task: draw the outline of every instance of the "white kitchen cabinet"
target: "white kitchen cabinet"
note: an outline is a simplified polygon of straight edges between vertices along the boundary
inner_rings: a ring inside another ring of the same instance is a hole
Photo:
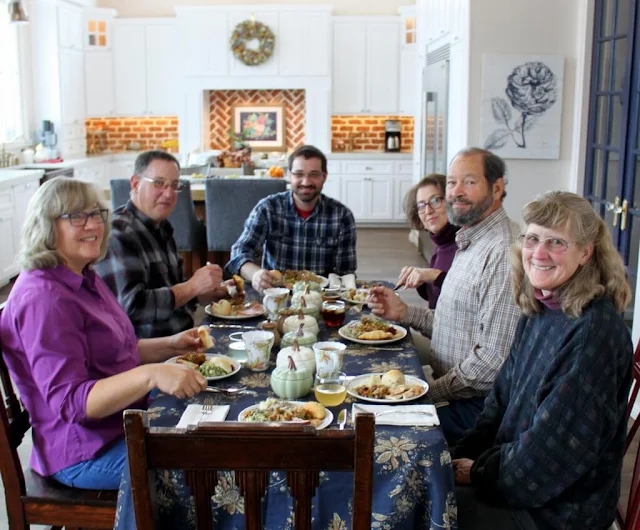
[[[114,61],[115,106],[117,115],[174,115],[178,112],[177,89],[178,65],[176,41],[176,28],[172,22],[165,24],[155,22],[132,22],[128,20],[115,22],[113,47]]]
[[[119,178],[129,178],[133,175],[135,159],[131,158],[133,159],[127,160],[113,160],[109,162],[108,169],[108,182],[112,179]]]
[[[60,48],[71,49],[80,51],[83,50],[83,19],[82,10],[78,7],[62,2],[58,5],[57,14],[58,36],[58,44]]]
[[[400,23],[398,17],[373,17],[364,20],[359,17],[334,17],[333,60],[333,114],[397,114],[398,110],[399,35],[400,31]]]
[[[356,221],[374,222],[379,221],[391,221],[394,217],[393,213],[394,205],[393,201],[394,193],[392,176],[380,175],[341,175],[341,181],[342,185],[341,192],[343,204],[347,205],[352,211]]]
[[[74,178],[92,183],[100,190],[106,189],[109,185],[107,177],[107,172],[105,162],[101,160],[95,160],[74,167]]]
[[[419,82],[417,74],[418,65],[416,53],[416,45],[408,45],[401,48],[400,53],[400,59],[398,83],[399,87],[399,102],[398,115],[413,116],[417,115],[416,102],[418,98],[418,90]]]
[[[39,177],[36,177],[17,184],[12,187],[12,196],[14,212],[14,253],[17,255],[19,251],[22,237],[22,232],[26,217],[27,207],[31,199],[36,192],[39,186]]]
[[[15,254],[13,250],[15,247],[15,223],[14,214],[11,208],[0,208],[0,242],[2,242],[3,252],[0,252],[0,284],[4,284],[13,276],[17,273],[15,261]]]
[[[401,221],[406,221],[406,214],[404,210],[404,201],[407,194],[413,185],[412,176],[408,175],[403,176],[401,175],[397,175],[394,181],[394,191],[395,203],[393,216],[394,220]]]
[[[114,79],[113,62],[113,56],[111,52],[97,52],[85,54],[86,113],[87,117],[95,117],[112,116],[115,112]]]
[[[368,214],[366,191],[366,184],[363,176],[359,175],[343,175],[340,177],[341,183],[341,194],[342,198],[341,202],[347,206],[352,212],[356,221],[367,220]]]
[[[229,58],[228,51],[230,34],[228,19],[225,13],[211,14],[204,20],[190,14],[185,16],[177,7],[176,10],[179,21],[178,37],[179,41],[179,51],[185,76],[210,75],[229,75]]]
[[[277,39],[280,75],[317,75],[328,76],[331,72],[330,62],[331,56],[331,27],[331,18],[329,12],[310,12],[288,11],[279,13],[279,33]]]
[[[83,10],[83,38],[85,51],[90,52],[96,51],[101,52],[109,51],[111,49],[113,34],[113,20],[116,15],[115,9],[91,7]]]
[[[80,51],[60,49],[60,77],[63,121],[64,125],[84,122],[85,118],[85,91],[83,79],[84,77],[84,54]]]
[[[325,195],[341,202],[341,185],[339,176],[333,176],[329,175],[323,186],[322,193]]]

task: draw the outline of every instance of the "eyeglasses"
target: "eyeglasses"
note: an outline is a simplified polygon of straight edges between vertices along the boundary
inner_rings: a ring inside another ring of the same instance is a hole
[[[444,197],[438,196],[434,196],[428,201],[421,201],[417,202],[416,207],[417,212],[424,212],[428,204],[433,210],[440,208],[444,202]]]
[[[558,254],[566,252],[571,245],[571,243],[559,238],[548,238],[541,240],[534,234],[520,234],[519,239],[522,248],[529,250],[534,250],[542,243],[548,252]]]
[[[179,180],[169,181],[162,179],[154,179],[149,177],[143,176],[142,178],[147,181],[153,183],[155,189],[162,190],[169,188],[176,192],[179,192],[186,188],[186,183]]]
[[[307,173],[300,171],[296,171],[289,174],[294,177],[300,179],[304,178],[306,176],[309,178],[314,179],[318,179],[324,176],[325,174],[324,172],[320,171],[311,171]]]
[[[94,222],[101,224],[106,223],[108,219],[109,210],[105,209],[96,209],[89,212],[80,212],[60,215],[59,218],[67,219],[72,226],[80,226],[85,227],[90,218]]]

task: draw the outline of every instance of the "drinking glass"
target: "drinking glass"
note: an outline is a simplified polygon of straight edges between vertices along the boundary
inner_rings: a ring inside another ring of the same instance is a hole
[[[339,327],[344,324],[346,311],[345,302],[341,300],[327,300],[322,303],[322,317],[327,327]]]
[[[345,399],[347,393],[345,384],[346,374],[343,372],[331,372],[331,373],[316,376],[314,390],[316,400],[327,407],[334,407],[342,404]]]

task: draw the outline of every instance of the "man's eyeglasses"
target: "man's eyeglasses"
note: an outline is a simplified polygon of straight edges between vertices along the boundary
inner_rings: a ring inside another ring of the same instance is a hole
[[[421,201],[417,202],[416,207],[417,212],[424,212],[428,204],[434,210],[439,208],[443,205],[444,201],[444,197],[438,196],[434,196],[428,201]]]
[[[291,176],[292,176],[298,179],[302,179],[306,176],[312,179],[318,179],[324,176],[325,174],[324,172],[320,171],[311,171],[307,173],[301,171],[290,172]]]
[[[60,215],[59,218],[67,219],[72,226],[80,226],[84,227],[88,223],[89,219],[96,223],[102,224],[107,222],[108,218],[109,210],[105,209],[96,209],[89,212],[80,212]]]
[[[186,188],[186,183],[179,180],[167,181],[163,179],[156,179],[144,176],[142,178],[147,181],[153,183],[155,189],[162,190],[169,188],[176,192],[179,192]]]
[[[519,240],[522,248],[529,250],[534,250],[541,244],[543,244],[545,249],[550,253],[560,254],[566,252],[571,243],[559,238],[548,238],[541,240],[537,235],[524,233],[519,236]]]

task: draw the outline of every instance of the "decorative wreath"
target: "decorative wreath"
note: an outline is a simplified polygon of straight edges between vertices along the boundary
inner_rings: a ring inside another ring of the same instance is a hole
[[[231,38],[231,47],[235,57],[246,65],[253,66],[261,64],[267,60],[272,54],[274,50],[275,36],[268,26],[260,22],[249,20],[237,24],[233,32]],[[247,48],[246,43],[256,38],[259,42],[259,50],[252,50]]]

